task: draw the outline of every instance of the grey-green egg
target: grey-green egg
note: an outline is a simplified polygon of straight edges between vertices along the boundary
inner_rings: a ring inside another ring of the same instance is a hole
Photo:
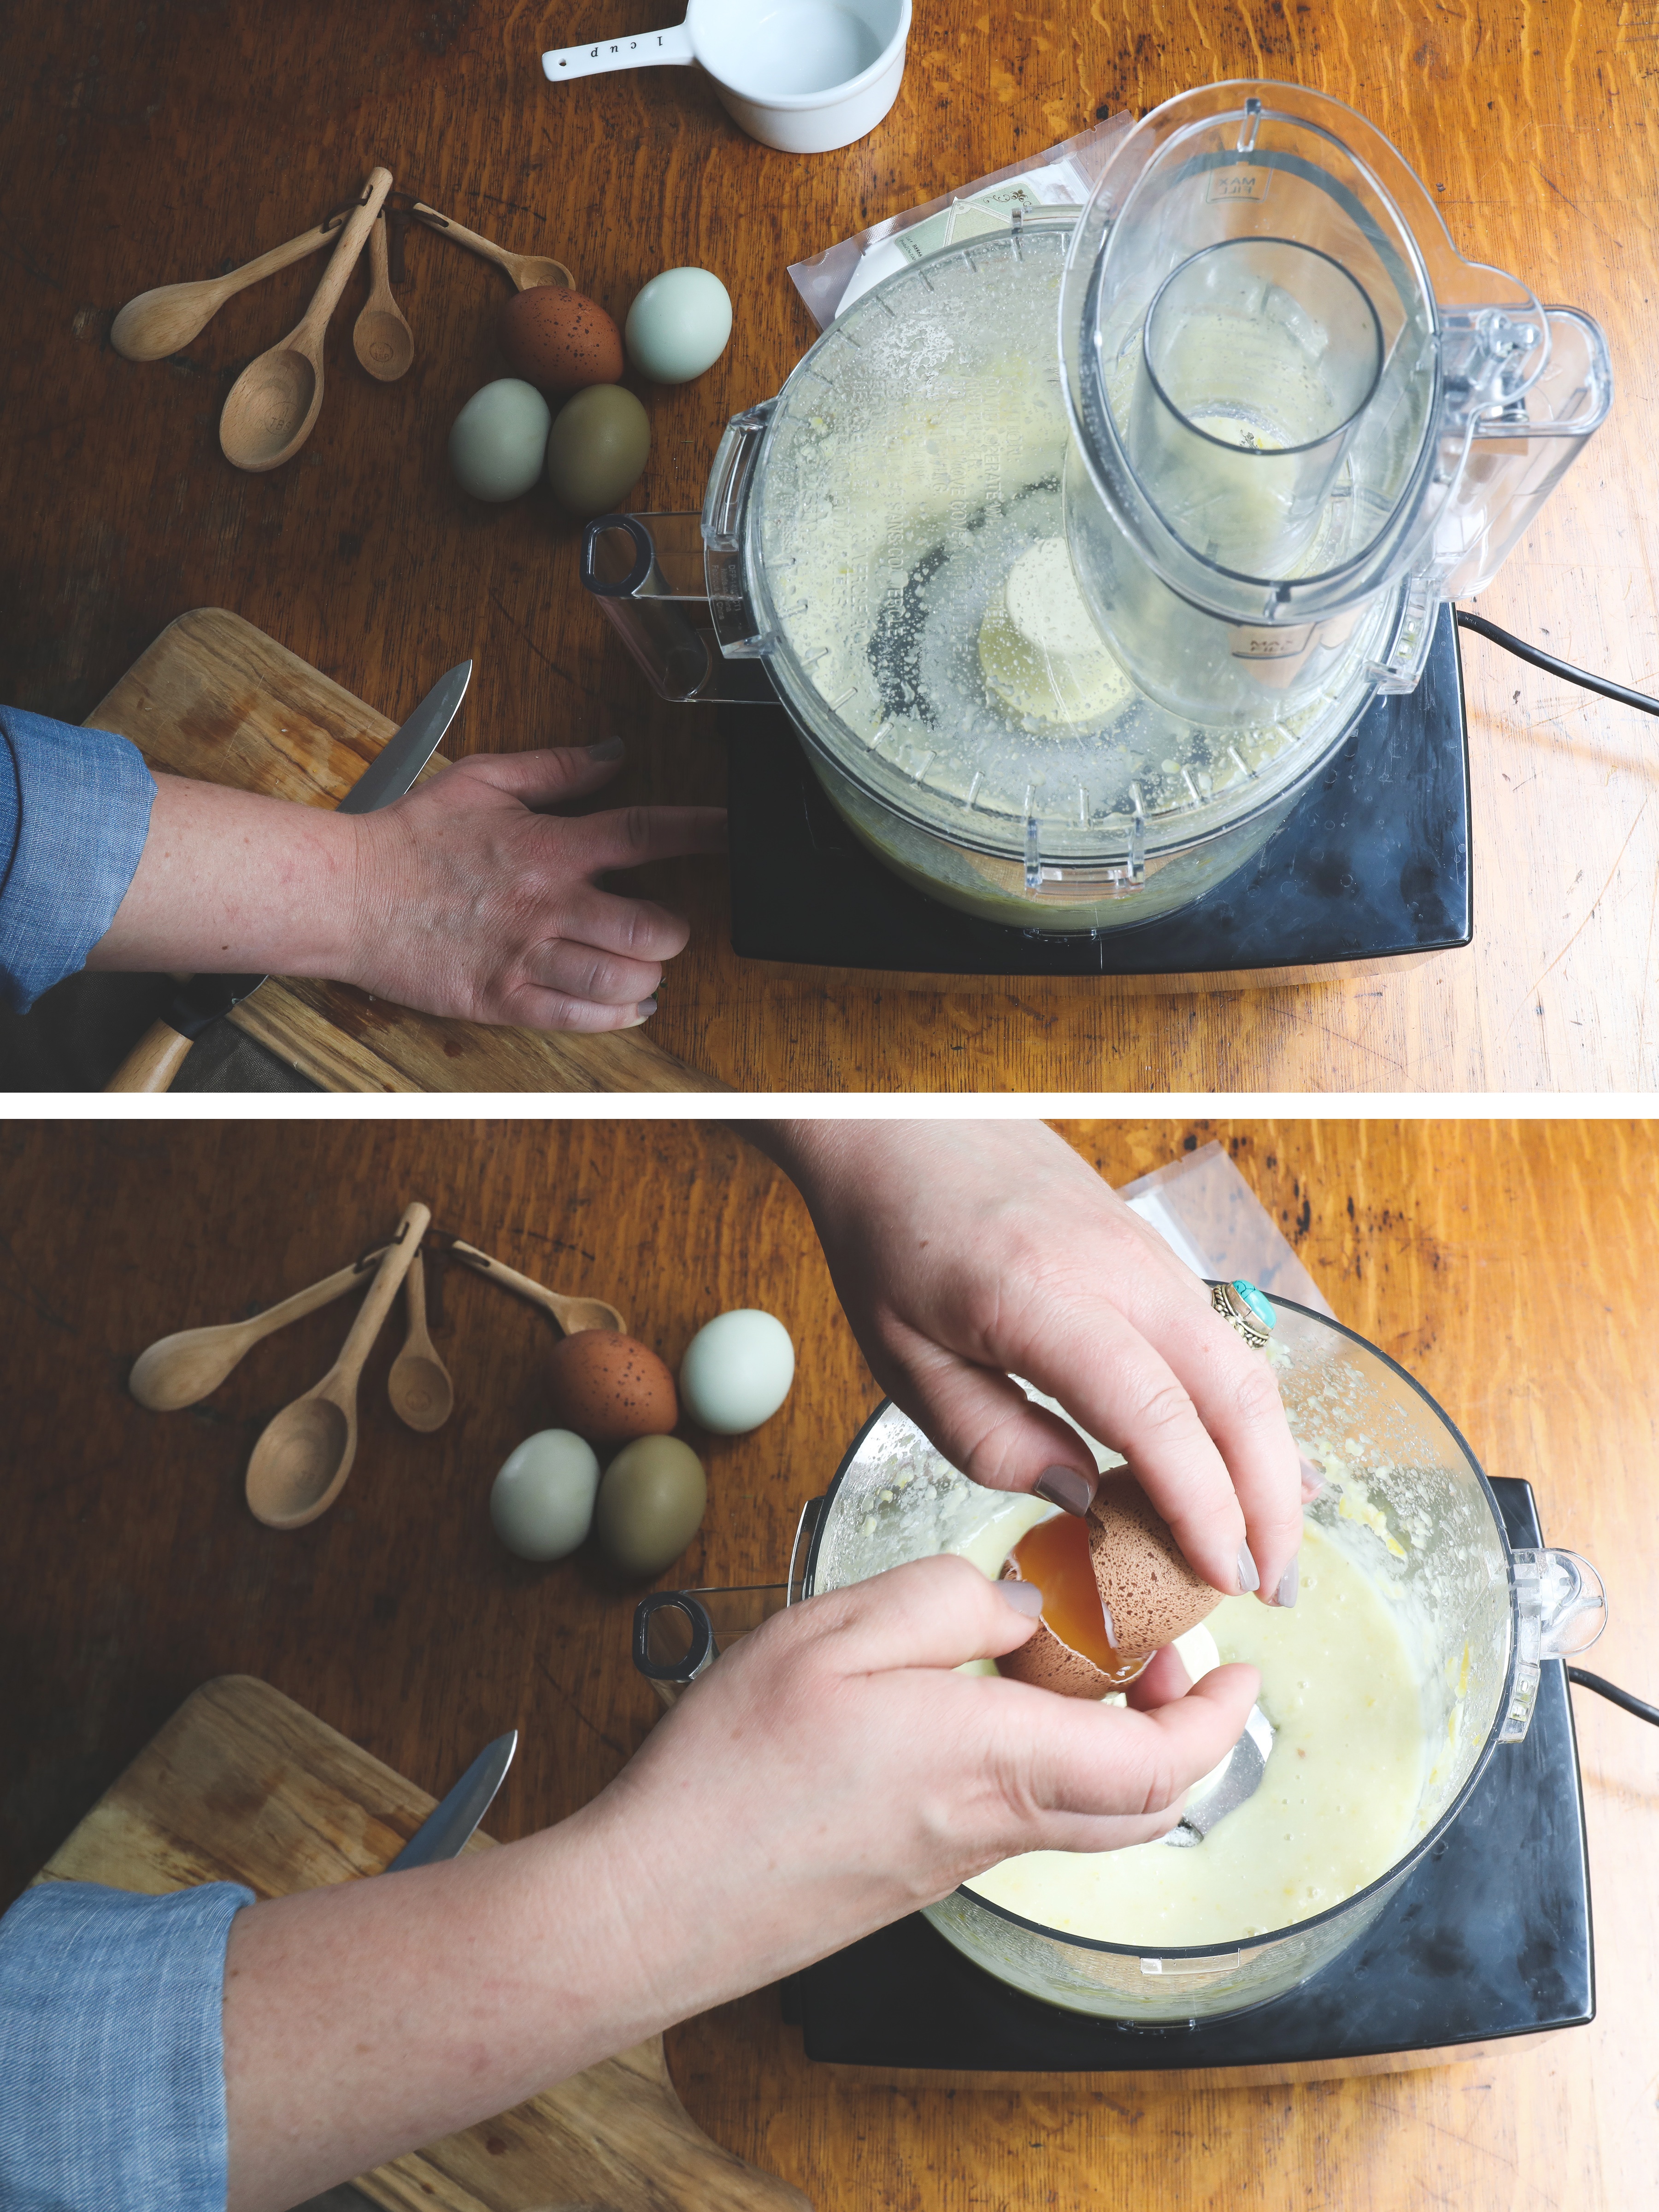
[[[469,399],[454,421],[448,441],[448,456],[453,474],[463,490],[480,500],[500,503],[520,496],[532,487],[541,471],[548,445],[550,415],[545,398],[529,383],[508,377],[484,386]]]
[[[507,1547],[523,1559],[544,1562],[564,1558],[584,1542],[592,1524],[599,1480],[599,1462],[588,1443],[568,1430],[553,1429],[537,1432],[518,1446],[500,1468],[490,1493],[490,1515],[495,1533]]]
[[[623,1572],[638,1577],[654,1576],[680,1554],[697,1531],[706,1505],[707,1486],[703,1467],[688,1445],[670,1435],[647,1435],[626,1444],[607,1467],[599,1488],[594,1516],[595,1531],[605,1556]]]
[[[553,419],[546,446],[546,477],[554,499],[570,514],[586,519],[611,511],[639,478],[649,453],[649,425],[645,409],[636,397],[618,384],[599,384],[574,394]]]

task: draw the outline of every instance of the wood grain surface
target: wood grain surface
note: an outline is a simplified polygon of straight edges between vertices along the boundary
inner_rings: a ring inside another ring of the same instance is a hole
[[[230,1675],[195,1690],[58,1848],[37,1880],[91,1881],[154,1896],[220,1880],[240,1882],[264,1899],[381,1873],[433,1808],[435,1800],[256,1677]],[[659,2034],[498,2116],[359,2178],[357,2187],[382,2207],[424,2206],[428,2212],[518,2212],[533,2202],[552,2211],[602,2197],[611,2212],[810,2212],[799,2191],[721,2152],[690,2122],[670,2083]],[[495,1847],[481,1830],[462,1848],[471,1853]]]
[[[325,1371],[350,1322],[348,1303],[313,1314],[255,1349],[210,1400],[178,1415],[148,1414],[124,1389],[135,1353],[167,1330],[237,1316],[318,1279],[384,1239],[407,1200],[553,1287],[610,1297],[671,1364],[714,1311],[755,1304],[782,1316],[801,1348],[797,1383],[781,1413],[750,1438],[703,1441],[711,1498],[705,1526],[665,1585],[757,1582],[781,1573],[800,1501],[820,1489],[876,1397],[793,1188],[730,1129],[693,1123],[9,1125],[0,1127],[0,1276],[8,1317],[4,1548],[0,1553],[0,1905],[5,1904],[195,1686],[221,1674],[254,1672],[434,1795],[501,1728],[525,1732],[489,1827],[505,1838],[568,1814],[605,1784],[645,1735],[658,1708],[627,1656],[631,1597],[583,1557],[536,1569],[503,1553],[488,1528],[488,1485],[508,1449],[549,1419],[540,1375],[552,1324],[487,1281],[445,1268],[434,1340],[456,1381],[457,1412],[435,1436],[413,1437],[392,1418],[384,1389],[400,1331],[386,1331],[365,1373],[357,1465],[331,1513],[293,1534],[260,1528],[241,1500],[246,1456],[265,1419]],[[811,2067],[767,1990],[673,2031],[669,2064],[690,2115],[719,2144],[839,2212],[927,2212],[958,2206],[1149,2212],[1502,2212],[1648,2203],[1659,2163],[1659,1888],[1652,1880],[1659,1790],[1653,1732],[1590,1696],[1576,1693],[1597,1930],[1600,2017],[1590,2027],[1433,2071],[1274,2088],[1218,2089],[1103,2078],[969,2091]],[[1659,1360],[1649,1314],[1659,1129],[1623,1123],[1219,1121],[1069,1124],[1071,1140],[1115,1183],[1219,1136],[1344,1319],[1404,1362],[1456,1419],[1487,1470],[1534,1483],[1547,1536],[1595,1560],[1608,1580],[1612,1623],[1590,1663],[1643,1694],[1659,1696]]]
[[[88,719],[137,743],[153,769],[320,806],[337,805],[398,726],[316,672],[238,617],[219,609],[196,609],[172,621]],[[638,1032],[548,1035],[419,1014],[339,982],[272,979],[232,1011],[230,1019],[326,1089],[351,1091],[705,1091],[724,1086],[678,1061]],[[441,753],[427,763],[416,782],[441,775],[448,762]]]
[[[1483,0],[1455,11],[1426,0],[1225,0],[1201,9],[1154,0],[999,11],[971,0],[918,0],[904,87],[890,118],[854,148],[805,161],[747,141],[690,70],[647,70],[549,88],[536,65],[540,46],[645,27],[623,0],[430,0],[341,15],[321,0],[249,0],[236,8],[72,0],[0,21],[7,225],[9,440],[0,455],[10,618],[0,651],[0,697],[77,720],[171,617],[198,605],[230,607],[360,696],[394,711],[465,653],[479,664],[461,744],[469,750],[626,736],[623,800],[718,800],[726,770],[711,713],[658,704],[576,580],[577,532],[536,495],[498,511],[466,501],[447,477],[443,441],[464,398],[502,369],[492,332],[509,280],[434,234],[411,234],[398,297],[416,334],[410,374],[382,387],[349,357],[353,289],[331,334],[327,399],[304,453],[266,477],[240,476],[218,453],[217,412],[239,368],[297,319],[318,273],[304,263],[236,297],[179,356],[139,367],[106,344],[112,313],[139,289],[226,268],[302,230],[354,193],[377,158],[409,189],[514,250],[554,253],[617,316],[658,270],[691,262],[722,276],[738,311],[726,355],[691,386],[645,389],[655,444],[632,507],[695,508],[726,417],[774,392],[814,334],[785,264],[1126,107],[1139,112],[1191,85],[1255,73],[1327,89],[1364,112],[1419,169],[1462,248],[1605,323],[1619,380],[1614,414],[1483,602],[1483,612],[1571,659],[1652,691],[1659,682],[1659,516],[1650,416],[1659,399],[1651,326],[1659,253],[1659,129],[1651,7]],[[1094,981],[950,982],[769,967],[733,957],[718,864],[665,863],[641,880],[693,918],[693,943],[670,969],[649,1033],[666,1051],[743,1089],[1621,1090],[1659,1080],[1653,927],[1659,876],[1659,762],[1650,724],[1471,641],[1466,650],[1473,762],[1475,946],[1404,972],[1255,992],[1115,994]]]

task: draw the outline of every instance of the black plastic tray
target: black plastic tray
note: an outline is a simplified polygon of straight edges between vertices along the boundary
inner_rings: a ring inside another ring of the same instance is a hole
[[[1155,921],[1079,936],[1044,934],[977,920],[927,898],[880,866],[854,840],[824,799],[781,708],[727,706],[721,723],[730,750],[732,945],[741,957],[792,963],[939,974],[1156,975],[1312,966],[1437,951],[1466,945],[1473,936],[1467,736],[1456,632],[1449,607],[1442,607],[1425,676],[1413,693],[1376,699],[1345,744],[1255,860],[1185,908]]]

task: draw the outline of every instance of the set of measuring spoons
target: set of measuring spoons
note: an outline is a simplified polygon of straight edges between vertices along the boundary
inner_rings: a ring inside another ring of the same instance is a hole
[[[245,1322],[206,1326],[173,1334],[149,1346],[136,1361],[128,1382],[133,1396],[150,1411],[173,1411],[195,1404],[217,1389],[255,1343],[368,1282],[368,1293],[336,1360],[320,1381],[272,1419],[256,1443],[245,1479],[247,1503],[257,1518],[271,1528],[296,1528],[319,1516],[336,1500],[352,1468],[357,1441],[357,1390],[362,1366],[401,1287],[404,1293],[408,1333],[387,1377],[392,1412],[410,1428],[427,1434],[443,1425],[453,1407],[453,1382],[428,1335],[421,1243],[432,1222],[429,1207],[416,1200],[405,1209],[392,1242]],[[596,1328],[627,1333],[622,1314],[601,1299],[557,1294],[467,1243],[447,1242],[444,1254],[549,1311],[566,1335]]]
[[[248,472],[264,472],[286,462],[305,444],[321,410],[324,384],[324,342],[327,326],[366,240],[370,249],[371,290],[354,328],[354,350],[363,368],[384,383],[401,379],[413,362],[414,336],[391,290],[385,202],[394,184],[390,171],[376,167],[349,216],[332,216],[318,227],[219,277],[173,284],[145,291],[120,309],[111,329],[111,343],[123,356],[139,362],[165,358],[189,344],[229,298],[334,241],[334,252],[306,313],[293,331],[247,366],[231,389],[221,414],[220,442],[228,460]],[[573,285],[570,270],[550,257],[514,254],[418,201],[410,211],[414,218],[504,269],[520,291],[544,284]]]

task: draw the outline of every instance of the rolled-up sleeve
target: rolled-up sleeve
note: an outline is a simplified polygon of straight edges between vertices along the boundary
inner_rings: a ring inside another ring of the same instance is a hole
[[[24,1013],[43,990],[83,967],[88,953],[109,927],[137,866],[148,832],[155,784],[136,747],[110,732],[68,726],[15,708],[0,708],[0,993],[15,1011]]]
[[[227,2139],[222,2043],[222,1978],[230,1922],[253,1894],[238,1884],[219,1883],[154,1898],[83,1883],[47,1883],[27,1892],[0,1921],[0,2203],[9,2212],[223,2211],[227,2191]]]

